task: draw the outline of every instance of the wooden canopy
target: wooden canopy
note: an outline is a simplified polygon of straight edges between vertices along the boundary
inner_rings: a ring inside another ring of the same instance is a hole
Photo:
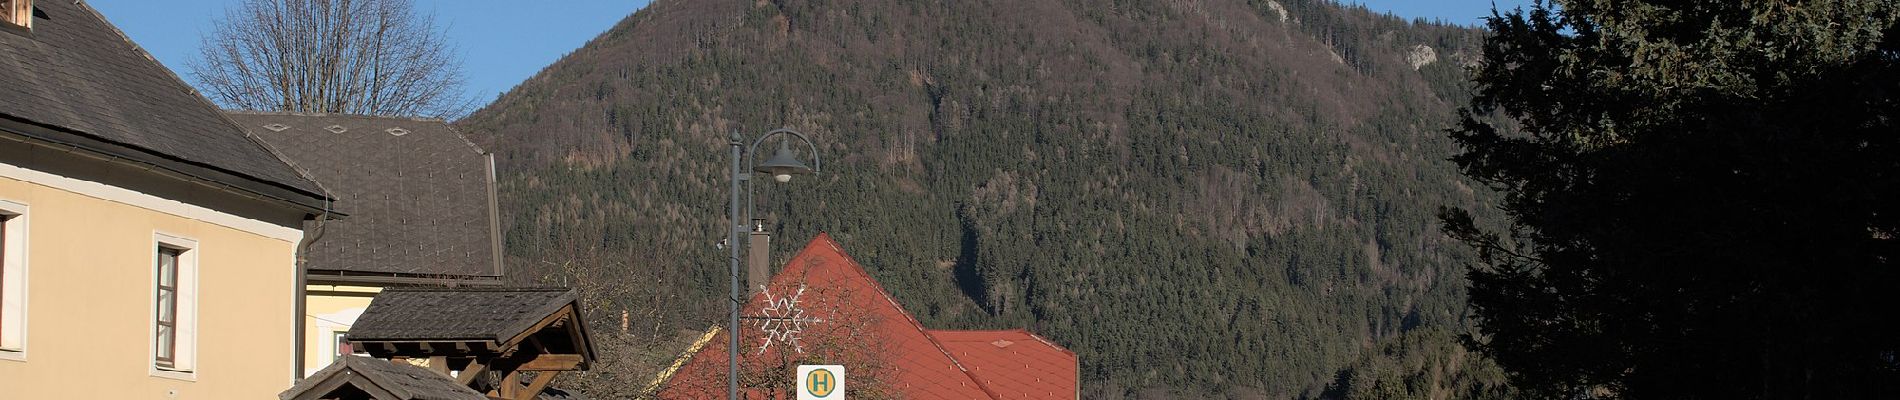
[[[581,315],[579,296],[574,290],[562,288],[393,288],[379,294],[352,327],[350,341],[373,356],[397,361],[425,359],[427,368],[444,377],[454,377],[454,382],[485,393],[490,398],[523,400],[535,398],[560,372],[586,370],[596,357]],[[494,374],[498,379],[481,379]]]

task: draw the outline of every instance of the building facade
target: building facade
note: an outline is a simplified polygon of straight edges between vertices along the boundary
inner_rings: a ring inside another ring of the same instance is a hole
[[[299,247],[307,221],[340,215],[328,209],[332,199],[320,186],[283,160],[273,149],[245,132],[86,5],[70,1],[3,0],[0,22],[0,398],[197,399],[262,398],[273,395],[293,381]]]

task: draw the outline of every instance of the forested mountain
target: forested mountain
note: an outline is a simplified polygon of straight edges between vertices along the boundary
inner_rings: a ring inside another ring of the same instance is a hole
[[[1079,353],[1086,397],[1471,397],[1499,379],[1494,368],[1457,347],[1455,334],[1466,332],[1464,290],[1471,252],[1439,233],[1435,212],[1441,205],[1488,211],[1495,196],[1461,181],[1444,132],[1467,93],[1463,69],[1474,60],[1481,33],[1470,28],[1404,20],[1322,0],[1078,1],[663,0],[653,3],[458,124],[499,155],[510,267],[521,278],[586,288],[607,361],[576,384],[615,398],[645,384],[654,370],[684,348],[680,339],[724,318],[725,253],[713,245],[725,236],[728,131],[752,136],[786,126],[813,135],[825,163],[822,174],[781,185],[757,184],[758,206],[777,234],[778,259],[822,230],[833,235],[926,325],[937,329],[1027,327]]]

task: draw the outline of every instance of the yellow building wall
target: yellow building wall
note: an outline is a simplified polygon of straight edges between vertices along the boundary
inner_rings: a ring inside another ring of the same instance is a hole
[[[336,354],[334,335],[338,332],[346,332],[381,288],[368,286],[322,285],[308,285],[307,289],[305,327],[306,342],[304,348],[305,356],[304,375],[308,376],[331,364]]]
[[[0,359],[0,399],[270,399],[291,385],[295,286],[294,250],[301,233],[293,229],[82,181],[64,180],[10,166],[0,166],[0,198],[30,206],[27,240],[26,345],[20,359]],[[195,372],[184,378],[154,376],[151,357],[155,236],[157,232],[197,242],[197,327]]]

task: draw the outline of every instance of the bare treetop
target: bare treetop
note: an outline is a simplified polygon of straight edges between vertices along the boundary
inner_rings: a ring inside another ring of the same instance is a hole
[[[188,66],[197,86],[223,107],[249,110],[437,117],[450,120],[467,112],[471,104],[462,95],[464,81],[458,56],[436,28],[432,16],[416,14],[411,0],[247,0],[227,12],[214,31],[202,40],[201,55]]]

